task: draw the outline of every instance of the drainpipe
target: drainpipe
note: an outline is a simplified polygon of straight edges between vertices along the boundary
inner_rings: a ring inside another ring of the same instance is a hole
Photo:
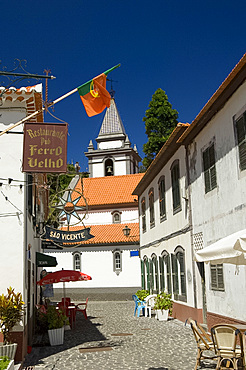
[[[189,215],[189,221],[190,231],[191,245],[192,265],[193,286],[194,301],[194,305],[196,309],[197,307],[197,287],[195,271],[194,251],[193,231],[192,216],[191,200],[190,191],[190,169],[189,164],[188,149],[188,145],[185,145],[185,151],[186,165],[187,183],[188,199],[188,203],[189,211],[188,209]]]

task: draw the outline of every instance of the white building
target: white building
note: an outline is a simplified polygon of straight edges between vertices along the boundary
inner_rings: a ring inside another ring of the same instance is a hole
[[[131,194],[143,175],[137,173],[140,159],[136,149],[132,149],[121,120],[113,98],[110,107],[106,111],[97,140],[99,148],[95,150],[91,141],[86,155],[89,160],[90,177],[81,179],[78,174],[72,181],[70,187],[84,196],[88,204],[88,213],[82,223],[69,227],[70,232],[85,227],[91,227],[90,233],[95,237],[72,247],[67,246],[62,249],[46,248],[44,252],[49,252],[57,258],[58,264],[56,269],[77,269],[91,276],[92,280],[84,282],[73,282],[66,284],[66,293],[75,300],[87,295],[85,288],[107,289],[107,292],[118,290],[119,296],[128,287],[133,294],[141,286],[140,260],[138,255],[139,245],[138,212],[138,205],[136,197]],[[62,294],[62,284],[55,284],[54,289],[56,294]],[[132,230],[129,237],[124,236],[123,229],[127,226]],[[82,198],[77,204],[77,206],[85,205]]]
[[[17,292],[21,292],[25,305],[25,313],[22,324],[14,329],[13,338],[18,344],[15,360],[20,361],[26,353],[27,344],[31,344],[34,306],[37,301],[37,294],[36,279],[37,275],[36,254],[40,249],[39,231],[47,215],[47,190],[43,187],[45,176],[41,174],[33,176],[22,172],[23,142],[23,125],[19,125],[12,130],[0,136],[0,201],[1,217],[0,226],[1,242],[0,265],[1,274],[0,285],[0,294],[7,294],[7,288],[11,286]],[[31,87],[18,89],[12,88],[8,90],[0,87],[0,132],[29,115],[42,108],[42,84]],[[43,115],[41,113],[29,122],[43,122]]]
[[[196,300],[194,276],[194,268],[192,258],[190,216],[187,191],[186,166],[186,157],[185,148],[177,142],[181,135],[187,130],[188,124],[183,124],[179,123],[171,135],[147,170],[144,176],[134,191],[139,198],[140,228],[140,248],[142,268],[142,287],[149,290],[154,293],[165,291],[172,295],[174,301],[173,312],[173,317],[185,321],[187,317],[197,315],[196,308]]]
[[[237,323],[246,322],[245,305],[245,266],[226,263],[216,263],[217,241],[223,249],[224,238],[234,234],[245,235],[246,215],[246,100],[246,53],[240,61],[190,125],[178,125],[155,159],[134,191],[139,198],[140,218],[140,247],[142,266],[142,287],[150,288],[153,292],[163,290],[170,292],[174,301],[174,317],[184,320],[191,316],[201,322],[206,322],[209,329],[216,323],[221,322]],[[220,259],[231,256],[233,245],[224,255],[219,255]],[[210,247],[209,257],[205,256],[206,247]]]
[[[199,255],[199,250],[209,246],[213,248],[214,243],[220,240],[223,247],[223,238],[238,232],[245,233],[246,225],[246,121],[245,117],[246,107],[246,54],[243,57],[201,111],[180,139],[179,142],[187,147],[190,180],[189,184],[191,197],[193,240],[194,249]],[[206,264],[202,262],[198,265],[199,269],[198,280],[203,289],[199,293],[198,305],[202,308],[209,327],[218,321],[223,322],[228,321],[232,323],[246,321],[245,304],[246,304],[245,289],[246,274],[245,266],[235,266],[231,264],[216,264],[210,263]]]

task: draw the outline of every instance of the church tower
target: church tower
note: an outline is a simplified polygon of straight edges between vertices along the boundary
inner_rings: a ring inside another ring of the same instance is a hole
[[[95,149],[91,139],[88,147],[88,151],[84,154],[88,158],[89,170],[89,176],[92,177],[114,176],[132,174],[139,172],[139,162],[142,160],[137,151],[136,145],[132,149],[128,136],[125,132],[124,127],[117,108],[113,94],[111,94],[111,101],[110,106],[106,111],[98,137],[96,138],[97,148]]]

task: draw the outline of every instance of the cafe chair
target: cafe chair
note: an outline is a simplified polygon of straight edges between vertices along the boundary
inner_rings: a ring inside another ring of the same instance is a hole
[[[191,318],[187,320],[190,325],[194,335],[196,341],[197,347],[197,355],[196,362],[194,370],[197,370],[198,366],[201,366],[201,361],[204,360],[214,360],[218,357],[217,356],[214,351],[214,347],[212,339],[209,333],[207,333],[201,325]]]
[[[158,295],[156,294],[151,294],[153,295],[149,295],[144,299],[145,305],[145,317],[151,317],[151,313],[153,308],[155,304],[155,297]]]
[[[86,313],[88,301],[89,298],[87,297],[85,302],[80,303],[76,305],[76,312],[78,311],[83,313],[84,316],[87,321],[87,313]],[[83,307],[80,307],[81,306]]]
[[[133,294],[135,295],[132,295],[132,299],[133,299],[135,303],[134,314],[135,317],[137,311],[137,317],[141,316],[140,315],[141,310],[142,310],[142,314],[144,315],[144,311],[145,309],[146,303],[145,301],[141,301],[137,296],[137,295]]]
[[[228,369],[226,368],[240,369],[245,366],[244,353],[242,334],[241,334],[240,330],[233,326],[225,324],[219,324],[212,327],[211,330],[212,337],[216,354],[218,359],[216,369]]]

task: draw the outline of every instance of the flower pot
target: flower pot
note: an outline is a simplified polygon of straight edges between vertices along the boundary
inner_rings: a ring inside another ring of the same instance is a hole
[[[9,364],[6,370],[14,370],[14,360],[11,360],[9,363]]]
[[[157,319],[160,321],[166,321],[168,320],[168,316],[169,310],[163,310],[157,309],[156,312]]]
[[[63,344],[64,340],[64,327],[56,329],[52,329],[48,330],[48,334],[50,343],[51,346],[58,345],[59,345]]]
[[[15,355],[16,353],[17,347],[17,343],[11,343],[13,344],[8,344],[0,345],[0,356],[8,356],[9,359],[14,360]]]

